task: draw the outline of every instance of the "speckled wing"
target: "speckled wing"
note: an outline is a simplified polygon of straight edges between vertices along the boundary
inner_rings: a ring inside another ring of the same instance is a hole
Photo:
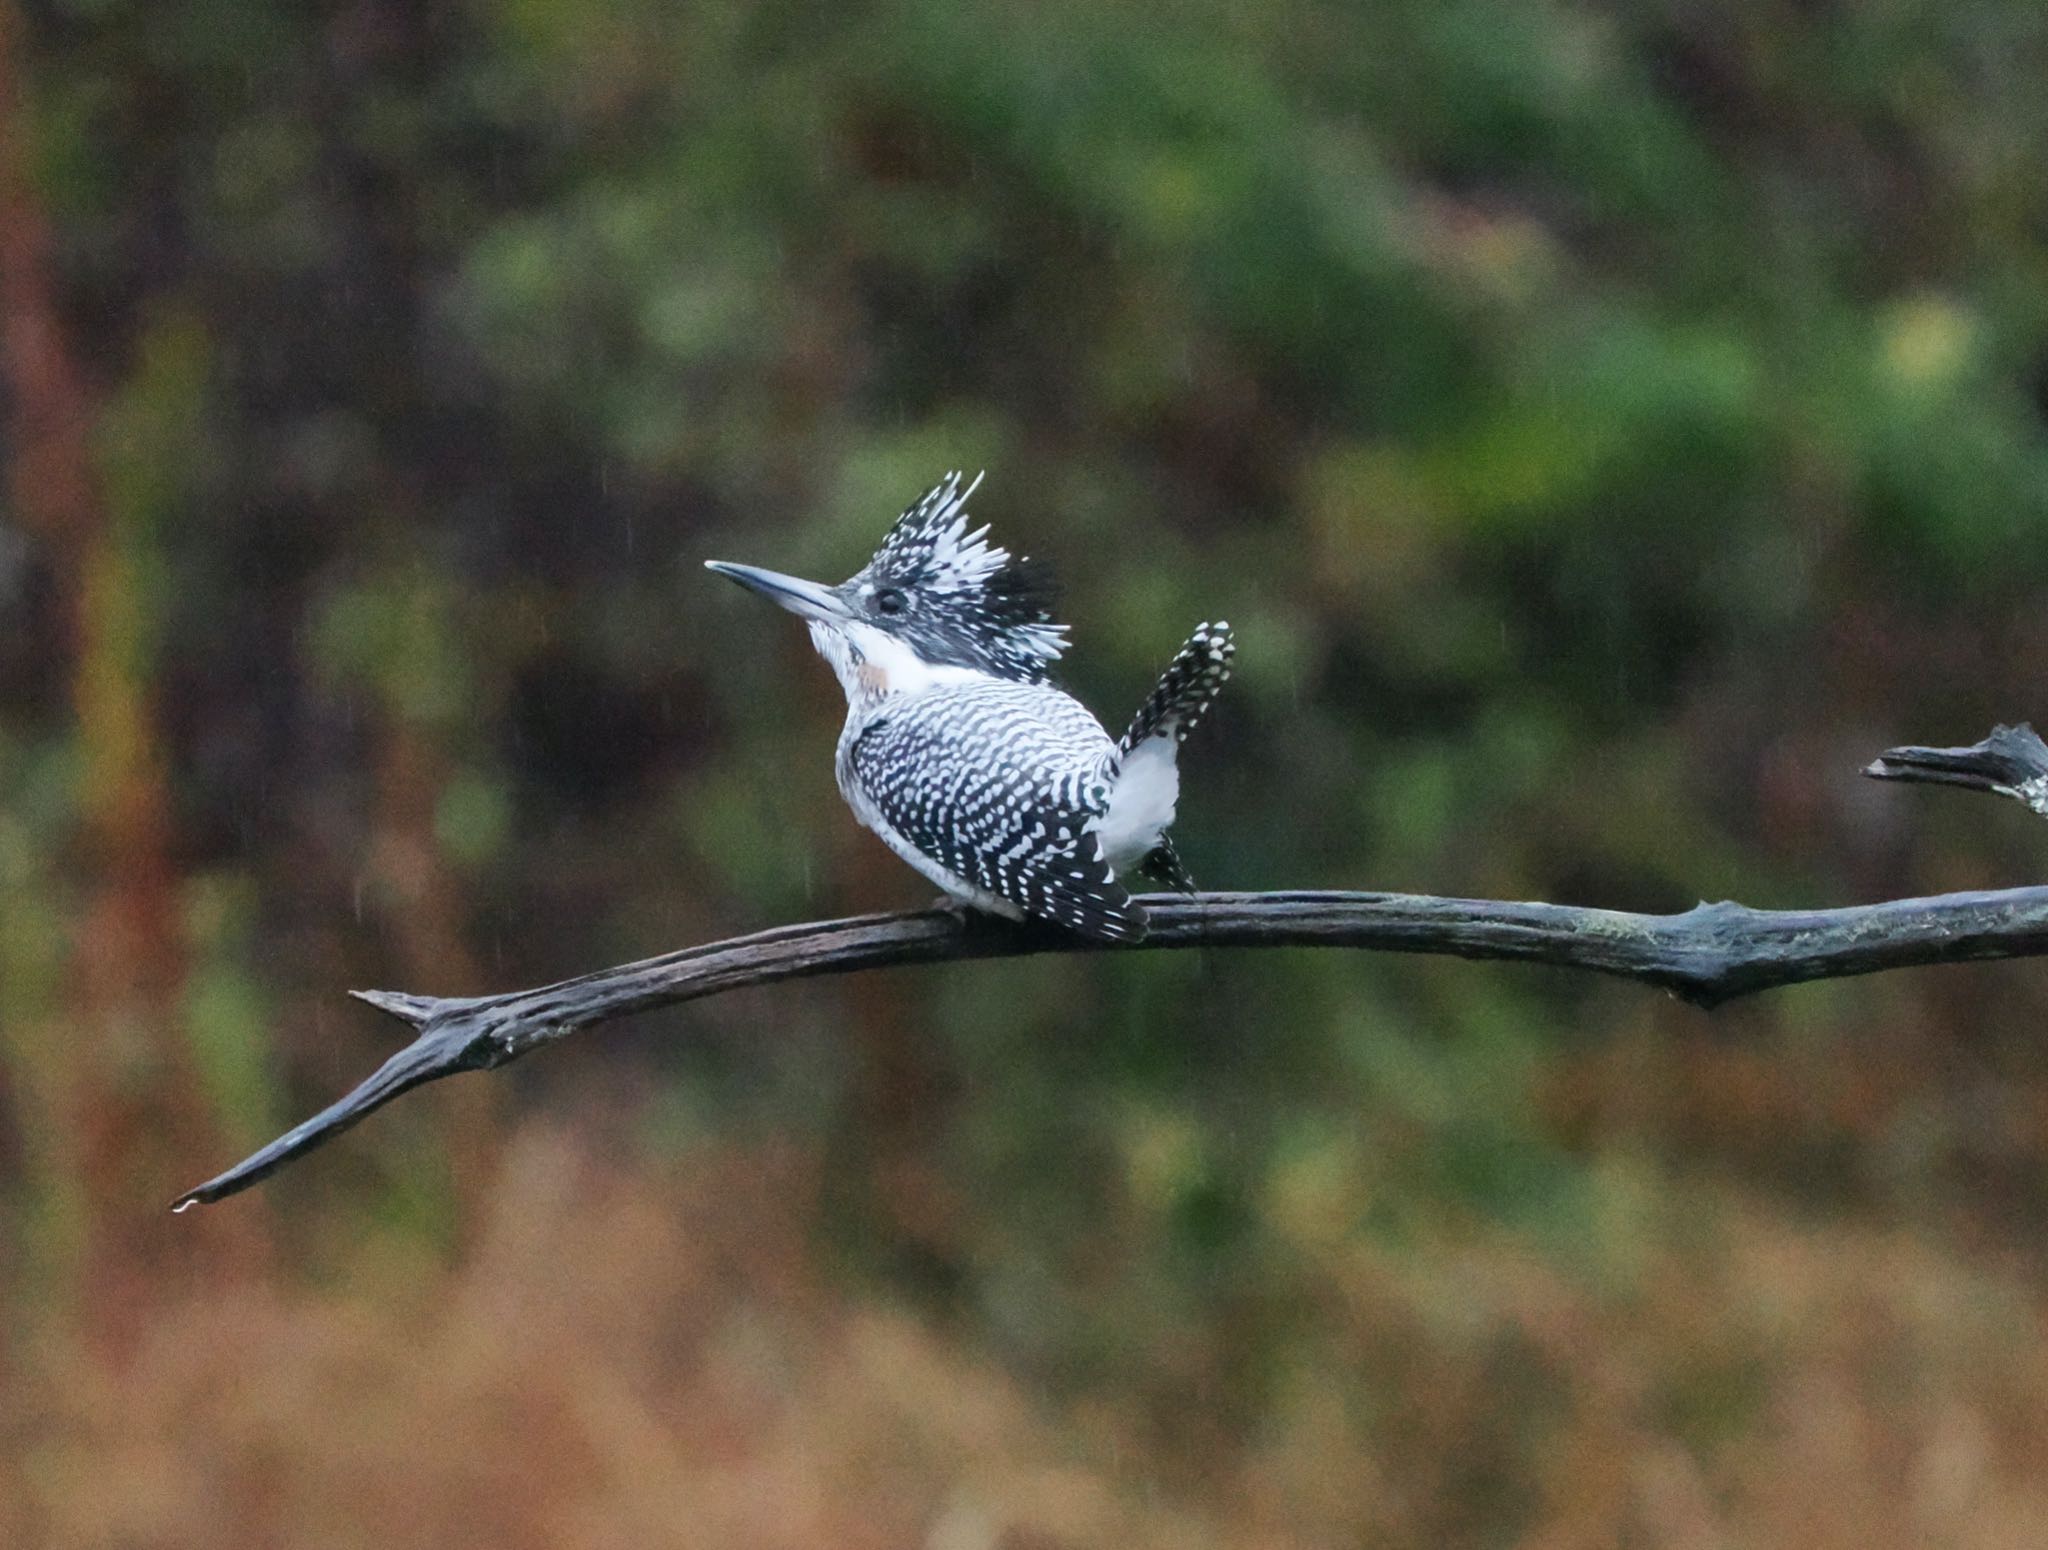
[[[1009,902],[1031,917],[1055,922],[1092,938],[1111,942],[1143,939],[1146,915],[1111,873],[1094,826],[1109,795],[1102,768],[1108,737],[1086,711],[1051,686],[993,683],[921,695],[868,725],[848,750],[849,770],[871,812],[907,843],[973,887]]]
[[[1184,894],[1194,894],[1197,890],[1196,882],[1182,860],[1171,836],[1162,834],[1158,843],[1142,860],[1140,867],[1143,874],[1157,881],[1169,890]]]

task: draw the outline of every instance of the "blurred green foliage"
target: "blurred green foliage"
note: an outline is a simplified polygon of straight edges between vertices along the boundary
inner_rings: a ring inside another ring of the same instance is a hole
[[[923,902],[927,888],[852,825],[829,776],[838,694],[791,624],[703,576],[711,556],[839,578],[941,470],[988,467],[976,512],[1064,575],[1076,690],[1114,723],[1197,619],[1238,625],[1241,673],[1188,757],[1182,850],[1211,886],[1371,886],[1672,908],[1703,897],[1822,903],[2029,878],[2038,840],[2017,815],[1858,788],[1855,767],[1889,741],[1963,741],[2042,708],[2048,589],[2048,24],[2031,4],[1531,3],[1527,0],[1003,5],[360,0],[333,6],[37,0],[12,63],[68,348],[95,393],[101,570],[0,505],[0,1126],[4,1261],[91,1269],[91,1244],[349,1081],[383,1048],[339,991],[502,987],[789,919]],[[1425,1382],[1316,1290],[1359,1265],[1479,1396],[1443,1434],[1437,1534],[1505,1544],[1538,1521],[1565,1397],[1450,1265],[1536,1262],[1618,1326],[1738,1218],[1916,1235],[1965,1266],[1991,1255],[2037,1299],[2048,1236],[2039,976],[2018,968],[1798,992],[1707,1024],[1638,992],[1486,966],[1288,953],[1007,963],[779,989],[672,1014],[519,1069],[514,1098],[654,1161],[712,1146],[816,1148],[824,1204],[807,1241],[855,1296],[903,1300],[1049,1394],[1136,1397],[1168,1456],[1196,1458],[1212,1424],[1249,1451],[1310,1417],[1306,1371],[1369,1439],[1416,1435],[1394,1382]],[[428,1104],[391,1114],[234,1211],[301,1218],[285,1257],[462,1255],[503,1118]],[[118,1016],[84,968],[109,874],[93,826],[142,791],[160,800],[176,945]],[[1726,1327],[1649,1336],[1657,1413],[1698,1457],[1764,1423],[1770,1316],[1744,1303]],[[22,1276],[13,1333],[59,1318],[59,1294]],[[78,1193],[93,1149],[123,1158],[120,1188]],[[161,1277],[181,1251],[154,1237],[134,1251]]]

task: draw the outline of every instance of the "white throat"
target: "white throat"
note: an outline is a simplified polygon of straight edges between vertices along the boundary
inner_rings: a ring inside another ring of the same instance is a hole
[[[837,626],[812,620],[809,627],[814,647],[832,666],[847,697],[851,714],[860,717],[888,700],[922,693],[939,686],[989,681],[994,676],[975,668],[927,663],[902,639],[860,620]]]

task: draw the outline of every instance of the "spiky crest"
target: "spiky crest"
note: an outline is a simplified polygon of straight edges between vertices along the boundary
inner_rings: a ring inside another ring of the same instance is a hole
[[[1048,565],[1018,556],[989,540],[987,525],[969,531],[966,503],[981,481],[981,474],[963,488],[961,473],[951,471],[900,516],[867,566],[841,588],[865,607],[890,588],[901,593],[907,605],[886,626],[911,644],[925,660],[983,668],[1005,678],[1037,682],[1066,648],[1066,627],[1051,618],[1056,591]]]

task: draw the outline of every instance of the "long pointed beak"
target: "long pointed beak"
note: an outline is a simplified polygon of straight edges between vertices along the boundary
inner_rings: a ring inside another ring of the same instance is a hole
[[[716,561],[706,561],[706,568],[731,579],[805,618],[841,621],[851,618],[851,611],[831,589],[816,583],[753,566]]]

